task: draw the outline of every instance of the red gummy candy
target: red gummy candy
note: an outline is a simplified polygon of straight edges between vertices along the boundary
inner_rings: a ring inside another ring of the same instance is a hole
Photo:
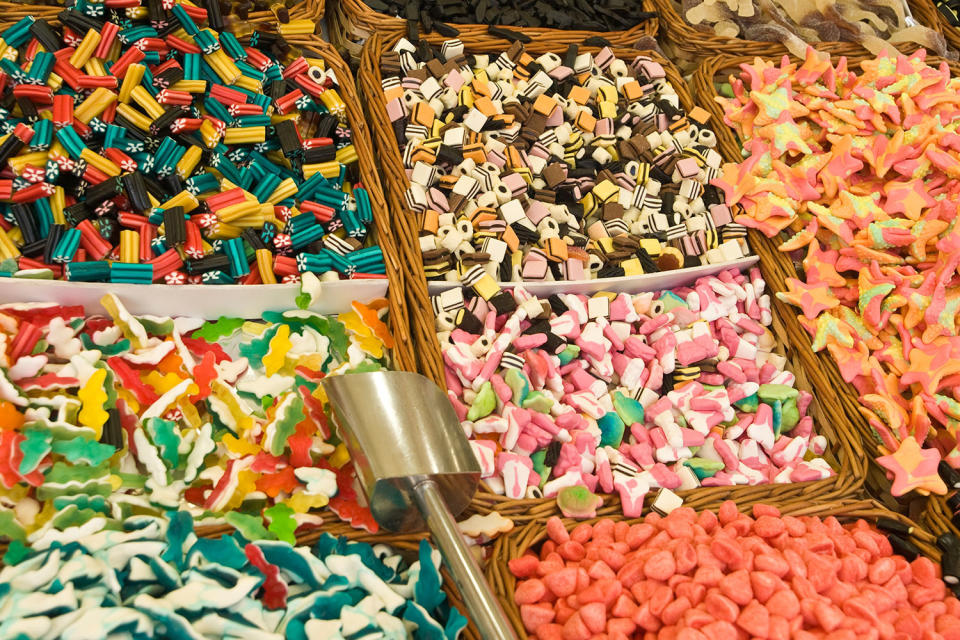
[[[261,587],[260,598],[267,609],[285,609],[288,590],[286,585],[279,576],[280,568],[267,562],[263,553],[258,547],[251,543],[246,545],[244,550],[248,561],[264,575],[265,579]]]

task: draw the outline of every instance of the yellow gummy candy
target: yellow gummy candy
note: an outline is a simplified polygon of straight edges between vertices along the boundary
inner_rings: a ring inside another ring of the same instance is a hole
[[[102,297],[100,302],[114,321],[116,325],[120,327],[125,337],[129,339],[133,348],[138,349],[144,348],[148,339],[147,332],[139,321],[129,313],[119,300],[114,294],[110,293]]]
[[[190,403],[188,399],[183,397],[177,401],[177,405],[184,417],[185,422],[192,428],[200,428],[202,425],[201,417],[194,404]]]
[[[123,481],[121,477],[114,474],[109,475],[109,481],[114,492],[118,490],[123,486]]]
[[[87,382],[78,393],[78,397],[82,403],[82,408],[78,415],[78,419],[81,425],[89,427],[95,431],[95,439],[99,440],[102,434],[102,428],[110,416],[103,408],[108,399],[107,393],[102,389],[106,378],[106,369],[97,369],[90,377]]]
[[[329,498],[323,494],[315,495],[308,495],[302,492],[296,492],[285,502],[295,513],[305,513],[311,509],[325,507],[329,502]]]
[[[260,446],[243,439],[238,438],[228,433],[223,436],[222,441],[228,450],[239,455],[253,455],[261,451]]]
[[[139,403],[134,395],[128,390],[124,388],[117,389],[118,399],[124,400],[128,409],[133,413],[139,413],[140,409]]]
[[[322,371],[324,362],[328,359],[327,354],[316,353],[302,354],[298,357],[295,366],[298,367],[304,367],[311,370],[318,371]]]
[[[343,443],[339,443],[336,447],[333,453],[329,456],[328,461],[331,466],[338,469],[348,462],[350,459],[349,453],[346,447]]]
[[[241,327],[242,331],[247,334],[254,336],[259,336],[263,334],[269,326],[267,324],[250,321],[245,321]]]
[[[350,331],[354,332],[359,336],[371,336],[373,331],[363,322],[361,317],[354,311],[339,314],[337,319]]]
[[[51,500],[45,502],[43,509],[39,512],[30,526],[26,527],[27,534],[32,533],[40,528],[56,515],[57,511],[53,505],[53,501]]]
[[[212,395],[210,397],[215,399],[220,402],[226,407],[234,421],[237,433],[242,433],[251,428],[253,423],[251,418],[243,409],[240,405],[237,398],[229,387],[219,380],[214,380],[211,384]]]
[[[247,469],[242,469],[237,476],[237,488],[224,508],[224,512],[232,511],[238,509],[248,495],[256,491],[256,480],[259,474]]]
[[[355,342],[363,352],[368,354],[375,358],[381,358],[383,354],[383,342],[378,338],[371,335],[357,335],[353,337]]]
[[[163,374],[155,370],[151,370],[143,379],[145,383],[153,387],[158,395],[162,395],[180,383],[184,379],[173,373]]]
[[[277,332],[270,341],[268,351],[263,360],[266,375],[270,376],[275,374],[283,368],[286,355],[293,346],[289,338],[290,332],[289,326],[284,324],[280,326]]]

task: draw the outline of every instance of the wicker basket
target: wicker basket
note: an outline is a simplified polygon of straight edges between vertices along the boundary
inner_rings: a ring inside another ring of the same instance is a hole
[[[406,31],[406,20],[372,11],[362,0],[336,0],[330,11],[331,21],[336,23],[333,29],[334,43],[348,50],[352,56],[359,57],[362,43],[373,34],[378,33],[384,36],[390,31]],[[656,37],[659,23],[657,17],[645,21],[627,30],[603,32],[591,32],[580,30],[565,30],[545,28],[523,28],[503,25],[509,29],[527,34],[535,41],[550,42],[553,48],[559,49],[571,44],[580,44],[588,37],[599,36],[607,40],[614,46],[633,47],[641,37]],[[459,37],[467,45],[475,39],[488,37],[488,25],[449,23],[460,32]],[[641,0],[641,11],[654,11],[652,0]]]
[[[0,27],[5,28],[25,17],[30,16],[53,23],[57,23],[56,16],[63,10],[63,6],[56,6],[5,1],[0,3]],[[289,9],[290,20],[300,20],[307,19],[316,23],[322,20],[325,8],[324,0],[300,0]],[[278,31],[279,23],[272,11],[258,11],[249,13],[248,19],[242,23],[274,32]],[[224,29],[229,29],[227,24]]]
[[[887,500],[884,494],[889,488],[884,471],[874,462],[875,458],[884,455],[870,425],[860,411],[859,395],[854,387],[843,379],[835,361],[827,350],[816,353],[809,351],[806,357],[834,390],[851,425],[858,435],[861,450],[871,458],[867,486],[878,497]],[[717,56],[706,59],[694,75],[691,82],[699,102],[713,114],[715,122],[722,122],[723,109],[714,99],[719,96],[715,83],[720,79],[726,81],[729,76],[739,71],[739,65],[754,62],[750,57]],[[803,279],[800,265],[795,264],[788,255],[778,250],[778,242],[751,228],[748,233],[751,245],[760,257],[761,267],[772,290],[787,290],[785,279],[790,278]],[[726,160],[738,162],[742,159],[741,146],[731,127],[719,126],[715,128],[718,140],[718,147]],[[794,308],[781,316],[789,327],[792,336],[802,348],[810,349],[811,341],[808,333],[800,325]],[[857,68],[864,57],[847,60],[851,67]],[[951,62],[950,66],[953,73],[960,76],[960,64]],[[941,59],[928,55],[928,61],[936,65]]]
[[[960,50],[960,27],[952,26],[944,15],[943,15],[934,7],[936,12],[935,21],[931,23],[924,22],[924,24],[935,24],[937,29],[944,35],[948,43],[954,48]]]
[[[678,51],[696,54],[700,56],[725,53],[730,55],[776,57],[789,53],[781,43],[756,41],[718,36],[711,32],[700,30],[688,23],[677,11],[680,4],[677,0],[652,0],[660,17],[661,34]],[[938,12],[930,0],[909,0],[911,11],[918,22],[936,30]],[[865,50],[858,44],[850,42],[823,42],[814,44],[818,50],[838,55],[865,55]],[[911,52],[919,46],[912,43],[904,43],[896,46],[902,51]]]
[[[506,613],[521,637],[526,637],[518,607],[513,598],[517,580],[508,569],[508,561],[520,557],[546,539],[546,530],[542,523],[532,522],[526,526],[499,538],[494,544],[492,554],[486,570],[488,581],[499,596]],[[909,540],[918,547],[923,554],[938,562],[941,554],[935,545],[935,537],[904,516],[887,510],[880,505],[868,500],[827,502],[814,506],[798,504],[787,507],[777,502],[773,503],[784,515],[828,517],[833,516],[843,520],[862,518],[870,520],[880,517],[890,518],[915,528]],[[563,519],[568,530],[577,525],[578,521]],[[746,505],[738,503],[739,509],[746,511]],[[643,520],[626,520],[632,524]]]
[[[812,390],[816,399],[810,409],[820,433],[827,437],[829,444],[826,456],[838,474],[833,477],[812,483],[702,488],[680,493],[689,505],[701,508],[714,508],[724,500],[732,498],[745,505],[763,501],[804,505],[820,501],[853,497],[861,487],[864,470],[863,452],[856,446],[858,435],[850,426],[831,384],[818,368],[809,348],[809,339],[785,306],[773,299],[775,323],[773,333],[784,338],[780,347],[791,364],[800,388]],[[361,62],[360,80],[387,189],[387,200],[394,214],[396,242],[406,245],[402,253],[414,259],[405,266],[411,328],[421,372],[444,387],[443,364],[434,328],[434,321],[421,262],[415,225],[405,224],[411,215],[404,203],[403,194],[409,185],[382,98],[379,58],[401,35],[395,32],[390,38],[374,34],[365,45]],[[471,506],[478,512],[498,511],[519,522],[537,521],[558,513],[555,499],[511,499],[486,491],[480,491]],[[662,63],[686,110],[692,108],[693,101],[677,71],[654,52],[653,57]],[[467,51],[495,51],[503,48],[502,41],[486,37],[465,43]],[[620,514],[619,496],[604,496],[605,502],[600,514]],[[526,47],[533,53],[542,53],[553,48],[552,43],[535,40]],[[636,51],[619,50],[620,55],[636,55]],[[793,321],[793,326],[785,323],[783,318]],[[771,278],[764,269],[764,278]]]

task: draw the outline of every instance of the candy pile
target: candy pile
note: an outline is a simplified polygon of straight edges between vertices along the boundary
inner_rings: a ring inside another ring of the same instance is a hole
[[[185,3],[122,3],[124,7],[82,2],[60,14],[62,29],[28,16],[2,33],[0,131],[7,135],[0,146],[0,200],[4,201],[0,223],[0,275],[50,276],[69,280],[138,283],[269,284],[294,281],[306,270],[329,278],[383,278],[385,270],[380,247],[366,246],[373,218],[368,193],[356,180],[357,156],[333,72],[321,60],[304,57],[276,35],[255,32],[245,48],[231,32],[219,33],[204,26],[208,10]]]
[[[5,612],[0,622],[0,637],[33,639],[180,638],[232,638],[338,640],[346,638],[374,637],[395,640],[453,640],[466,625],[466,619],[446,600],[438,567],[440,556],[424,541],[420,544],[419,559],[409,566],[387,546],[355,543],[325,535],[311,548],[274,541],[249,541],[236,534],[211,540],[194,535],[191,515],[183,511],[172,513],[170,519],[133,515],[118,529],[107,528],[102,517],[44,540],[29,549],[14,544],[6,554],[0,580]]]
[[[732,270],[697,280],[693,286],[658,293],[577,295],[562,294],[539,300],[519,287],[488,302],[477,296],[465,301],[461,290],[451,290],[434,299],[449,396],[471,440],[488,487],[511,498],[553,496],[565,488],[584,485],[591,491],[619,492],[625,515],[640,516],[644,497],[650,488],[690,489],[695,487],[794,482],[821,479],[833,474],[825,460],[811,456],[823,453],[827,441],[814,433],[812,417],[805,415],[813,396],[794,387],[794,374],[784,370],[785,359],[774,351],[769,300],[757,269],[748,277]],[[568,516],[589,517],[597,503],[591,496],[560,505]]]
[[[956,322],[960,292],[955,274],[960,260],[960,228],[956,227],[960,138],[954,131],[960,122],[960,80],[951,77],[948,66],[928,67],[922,51],[908,57],[881,57],[863,62],[860,73],[848,70],[843,60],[834,68],[811,52],[801,66],[760,61],[744,67],[742,79],[733,79],[733,99],[721,99],[728,123],[741,132],[749,158],[742,163],[726,165],[717,183],[731,203],[744,207],[737,220],[773,237],[783,229],[794,234],[780,246],[783,251],[803,251],[806,282],[788,279],[789,290],[776,295],[802,309],[804,323],[814,337],[814,350],[829,349],[845,379],[859,390],[862,410],[889,455],[879,460],[893,475],[895,496],[917,488],[944,494],[946,487],[936,472],[941,452],[952,467],[960,466],[957,432],[960,416],[960,342]],[[926,439],[933,448],[919,450]]]
[[[726,502],[717,513],[681,508],[664,517],[650,513],[640,525],[605,519],[593,525],[582,523],[568,533],[559,518],[551,518],[539,556],[530,553],[509,562],[509,568],[519,579],[514,595],[526,629],[541,640],[585,640],[605,632],[612,638],[643,637],[645,632],[657,637],[722,640],[741,637],[806,640],[816,638],[960,638],[960,601],[949,595],[936,565],[924,556],[909,560],[893,553],[890,540],[862,519],[845,528],[834,518],[781,516],[777,508],[755,505],[752,517],[739,513],[734,503]]]
[[[682,13],[688,23],[726,38],[740,38],[756,41],[781,43],[795,56],[803,59],[808,43],[829,42],[856,42],[875,54],[894,49],[891,45],[901,43],[915,43],[928,48],[942,56],[949,55],[946,42],[942,34],[928,27],[918,26],[905,2],[870,2],[859,0],[833,0],[815,3],[792,0],[682,0]]]
[[[305,311],[267,313],[259,322],[224,317],[213,323],[189,318],[133,317],[112,293],[101,300],[111,317],[86,317],[82,307],[43,305],[4,305],[0,309],[0,438],[0,535],[16,539],[33,538],[107,517],[120,518],[181,508],[189,509],[198,519],[220,516],[251,540],[273,536],[291,542],[297,526],[321,522],[308,511],[327,506],[356,527],[377,530],[369,510],[359,504],[348,453],[327,424],[320,379],[327,375],[383,368],[393,340],[379,316],[386,308],[386,300],[354,305],[350,312],[328,317]]]
[[[445,41],[437,57],[423,59],[418,49],[403,39],[381,59],[384,97],[410,183],[405,195],[407,207],[417,213],[424,266],[428,279],[501,281],[578,280],[634,275],[741,258],[747,251],[744,228],[732,223],[731,213],[708,180],[718,175],[721,161],[707,111],[697,107],[686,115],[662,65],[643,55],[628,63],[615,57],[611,50],[580,54],[574,45],[562,56],[550,52],[534,59],[519,42],[499,54],[466,54],[460,40]]]
[[[597,32],[615,31],[628,29],[657,16],[654,12],[638,11],[639,3],[629,3],[622,0],[605,0],[601,2],[587,2],[583,0],[522,0],[511,2],[500,0],[486,0],[477,3],[451,2],[436,0],[416,0],[412,2],[402,2],[398,0],[363,0],[364,4],[377,12],[421,22],[427,32],[435,29],[444,36],[457,35],[440,21],[489,25],[507,25],[521,27],[569,29]]]

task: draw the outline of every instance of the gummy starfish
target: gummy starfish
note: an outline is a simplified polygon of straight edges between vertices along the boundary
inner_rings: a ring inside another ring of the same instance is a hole
[[[910,366],[901,378],[901,385],[905,388],[913,384],[919,384],[922,390],[931,395],[935,394],[940,388],[941,381],[944,377],[960,373],[960,361],[953,358],[952,349],[948,348],[950,342],[943,338],[939,338],[930,344],[924,343],[918,339],[914,340],[909,356]]]
[[[784,302],[800,307],[804,315],[809,319],[816,318],[822,311],[833,308],[839,305],[839,301],[833,294],[828,284],[822,282],[807,284],[795,278],[787,278],[786,283],[788,287],[788,292],[776,292],[777,298]]]
[[[942,495],[946,493],[946,486],[939,474],[937,469],[940,459],[940,453],[933,449],[922,449],[912,435],[902,441],[898,449],[894,453],[877,458],[878,463],[893,474],[894,478],[891,493],[895,496],[900,496],[914,490],[936,493]]]
[[[884,189],[885,200],[884,209],[889,213],[902,213],[912,220],[919,220],[923,209],[934,205],[936,201],[927,193],[921,181],[917,180],[912,180],[908,182],[889,182]]]

